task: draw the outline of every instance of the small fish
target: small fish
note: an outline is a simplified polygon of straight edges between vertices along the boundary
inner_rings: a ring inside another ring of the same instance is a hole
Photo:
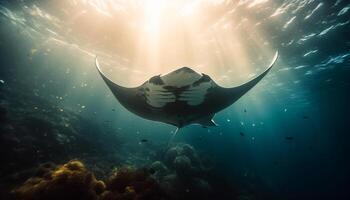
[[[5,81],[1,79],[0,82],[2,84],[6,83],[5,82]]]
[[[144,143],[148,142],[148,140],[147,139],[143,139],[139,142]]]
[[[244,136],[245,134],[242,132],[240,132],[240,136]]]
[[[294,140],[294,137],[290,136],[285,137],[286,140]]]
[[[309,119],[309,116],[305,115],[304,114],[303,119]]]

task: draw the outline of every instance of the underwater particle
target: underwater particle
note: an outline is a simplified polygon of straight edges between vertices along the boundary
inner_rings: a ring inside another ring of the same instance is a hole
[[[32,48],[30,52],[32,55],[36,53],[38,50],[34,48]]]
[[[245,135],[241,130],[240,135],[240,136],[244,136]]]
[[[61,112],[65,111],[61,108],[58,110]]]
[[[264,122],[260,122],[260,125],[264,125]]]
[[[304,114],[303,119],[309,119],[309,116],[305,115]]]
[[[0,83],[3,84],[5,83],[5,81],[1,79],[0,78]]]
[[[252,127],[255,127],[257,125],[254,123],[252,123]]]
[[[251,138],[252,141],[255,141],[256,138],[253,136]]]
[[[114,112],[115,110],[113,107],[112,111]]]
[[[118,85],[107,77],[102,71],[96,57],[95,64],[97,69],[102,78],[116,98],[124,107],[133,113],[147,119],[161,122],[175,126],[179,128],[195,123],[205,126],[218,126],[212,119],[216,113],[229,106],[260,82],[271,69],[278,58],[278,52],[276,52],[269,67],[259,75],[253,79],[237,87],[229,88],[225,88],[221,87],[217,84],[207,75],[199,73],[188,67],[183,67],[164,75],[158,75],[151,78],[138,87],[128,88]]]
[[[244,113],[248,112],[246,111],[248,110],[244,109]]]
[[[287,112],[287,108],[284,108],[284,112]]]
[[[232,120],[228,119],[225,121],[229,122]]]
[[[244,122],[241,121],[240,124],[242,126],[244,126]]]
[[[80,107],[83,109],[86,107],[83,105]]]
[[[290,136],[285,137],[286,140],[294,140],[294,137]]]

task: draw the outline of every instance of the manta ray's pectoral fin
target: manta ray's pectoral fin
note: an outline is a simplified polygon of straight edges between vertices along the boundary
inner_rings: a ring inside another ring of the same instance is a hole
[[[122,100],[131,96],[134,96],[137,89],[138,88],[129,88],[121,86],[109,79],[102,71],[97,58],[96,56],[95,61],[95,65],[99,73],[105,82],[112,92],[116,97],[119,101],[124,101]]]
[[[212,115],[205,117],[198,120],[195,122],[201,125],[205,128],[207,127],[218,126],[218,124],[216,124],[212,118],[213,118],[213,115]]]
[[[231,88],[221,88],[226,91],[224,92],[230,100],[230,103],[232,103],[239,99],[242,96],[252,88],[259,82],[260,82],[262,78],[266,76],[267,74],[271,69],[275,63],[278,57],[278,51],[277,51],[274,56],[271,63],[267,69],[262,73],[256,77],[249,81],[239,86]]]
[[[96,56],[95,63],[96,67],[103,80],[104,80],[106,84],[114,95],[123,106],[130,111],[135,113],[138,114],[148,113],[148,109],[144,107],[144,102],[143,98],[140,98],[142,94],[140,94],[140,90],[141,86],[137,87],[129,88],[121,86],[111,80],[105,75],[101,69],[97,59],[97,57]]]
[[[120,93],[124,93],[128,88],[121,86],[119,86],[119,85],[115,83],[106,76],[102,71],[97,58],[96,56],[95,61],[95,65],[99,73],[107,85],[115,95],[119,94]]]

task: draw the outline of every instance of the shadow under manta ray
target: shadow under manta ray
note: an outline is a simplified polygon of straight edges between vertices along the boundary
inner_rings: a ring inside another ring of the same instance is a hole
[[[267,74],[274,64],[278,56],[278,52],[276,52],[270,66],[261,74],[249,81],[239,86],[231,88],[224,88],[217,85],[207,74],[200,74],[187,67],[183,67],[167,74],[155,76],[151,78],[140,86],[132,88],[127,88],[119,85],[110,80],[102,71],[96,57],[96,66],[103,79],[114,95],[125,108],[131,112],[146,119],[157,121],[173,125],[177,127],[176,133],[178,129],[190,124],[199,124],[205,127],[218,125],[212,119],[216,113],[231,105],[253,87]]]

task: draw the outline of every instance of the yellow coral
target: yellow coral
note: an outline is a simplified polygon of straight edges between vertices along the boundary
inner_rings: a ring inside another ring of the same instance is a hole
[[[62,199],[73,200],[79,199],[94,200],[98,200],[98,194],[101,194],[105,189],[105,184],[101,181],[97,181],[93,174],[86,169],[83,163],[77,160],[73,160],[63,165],[58,167],[52,171],[45,178],[39,177],[32,178],[28,180],[20,187],[14,191],[18,198],[18,199],[27,200],[38,199],[36,200],[57,199]]]
[[[74,160],[55,168],[51,167],[45,167],[38,170],[42,173],[37,174],[40,177],[34,177],[29,179],[20,187],[14,190],[14,192],[18,200],[103,200],[122,200],[143,199],[143,197],[148,197],[148,199],[161,199],[162,194],[157,184],[144,169],[137,169],[130,167],[121,168],[108,180],[107,187],[103,181],[98,181],[92,173],[86,169],[83,163],[77,160]]]
[[[130,193],[135,193],[135,191],[133,187],[132,186],[128,186],[125,188],[125,192]]]

